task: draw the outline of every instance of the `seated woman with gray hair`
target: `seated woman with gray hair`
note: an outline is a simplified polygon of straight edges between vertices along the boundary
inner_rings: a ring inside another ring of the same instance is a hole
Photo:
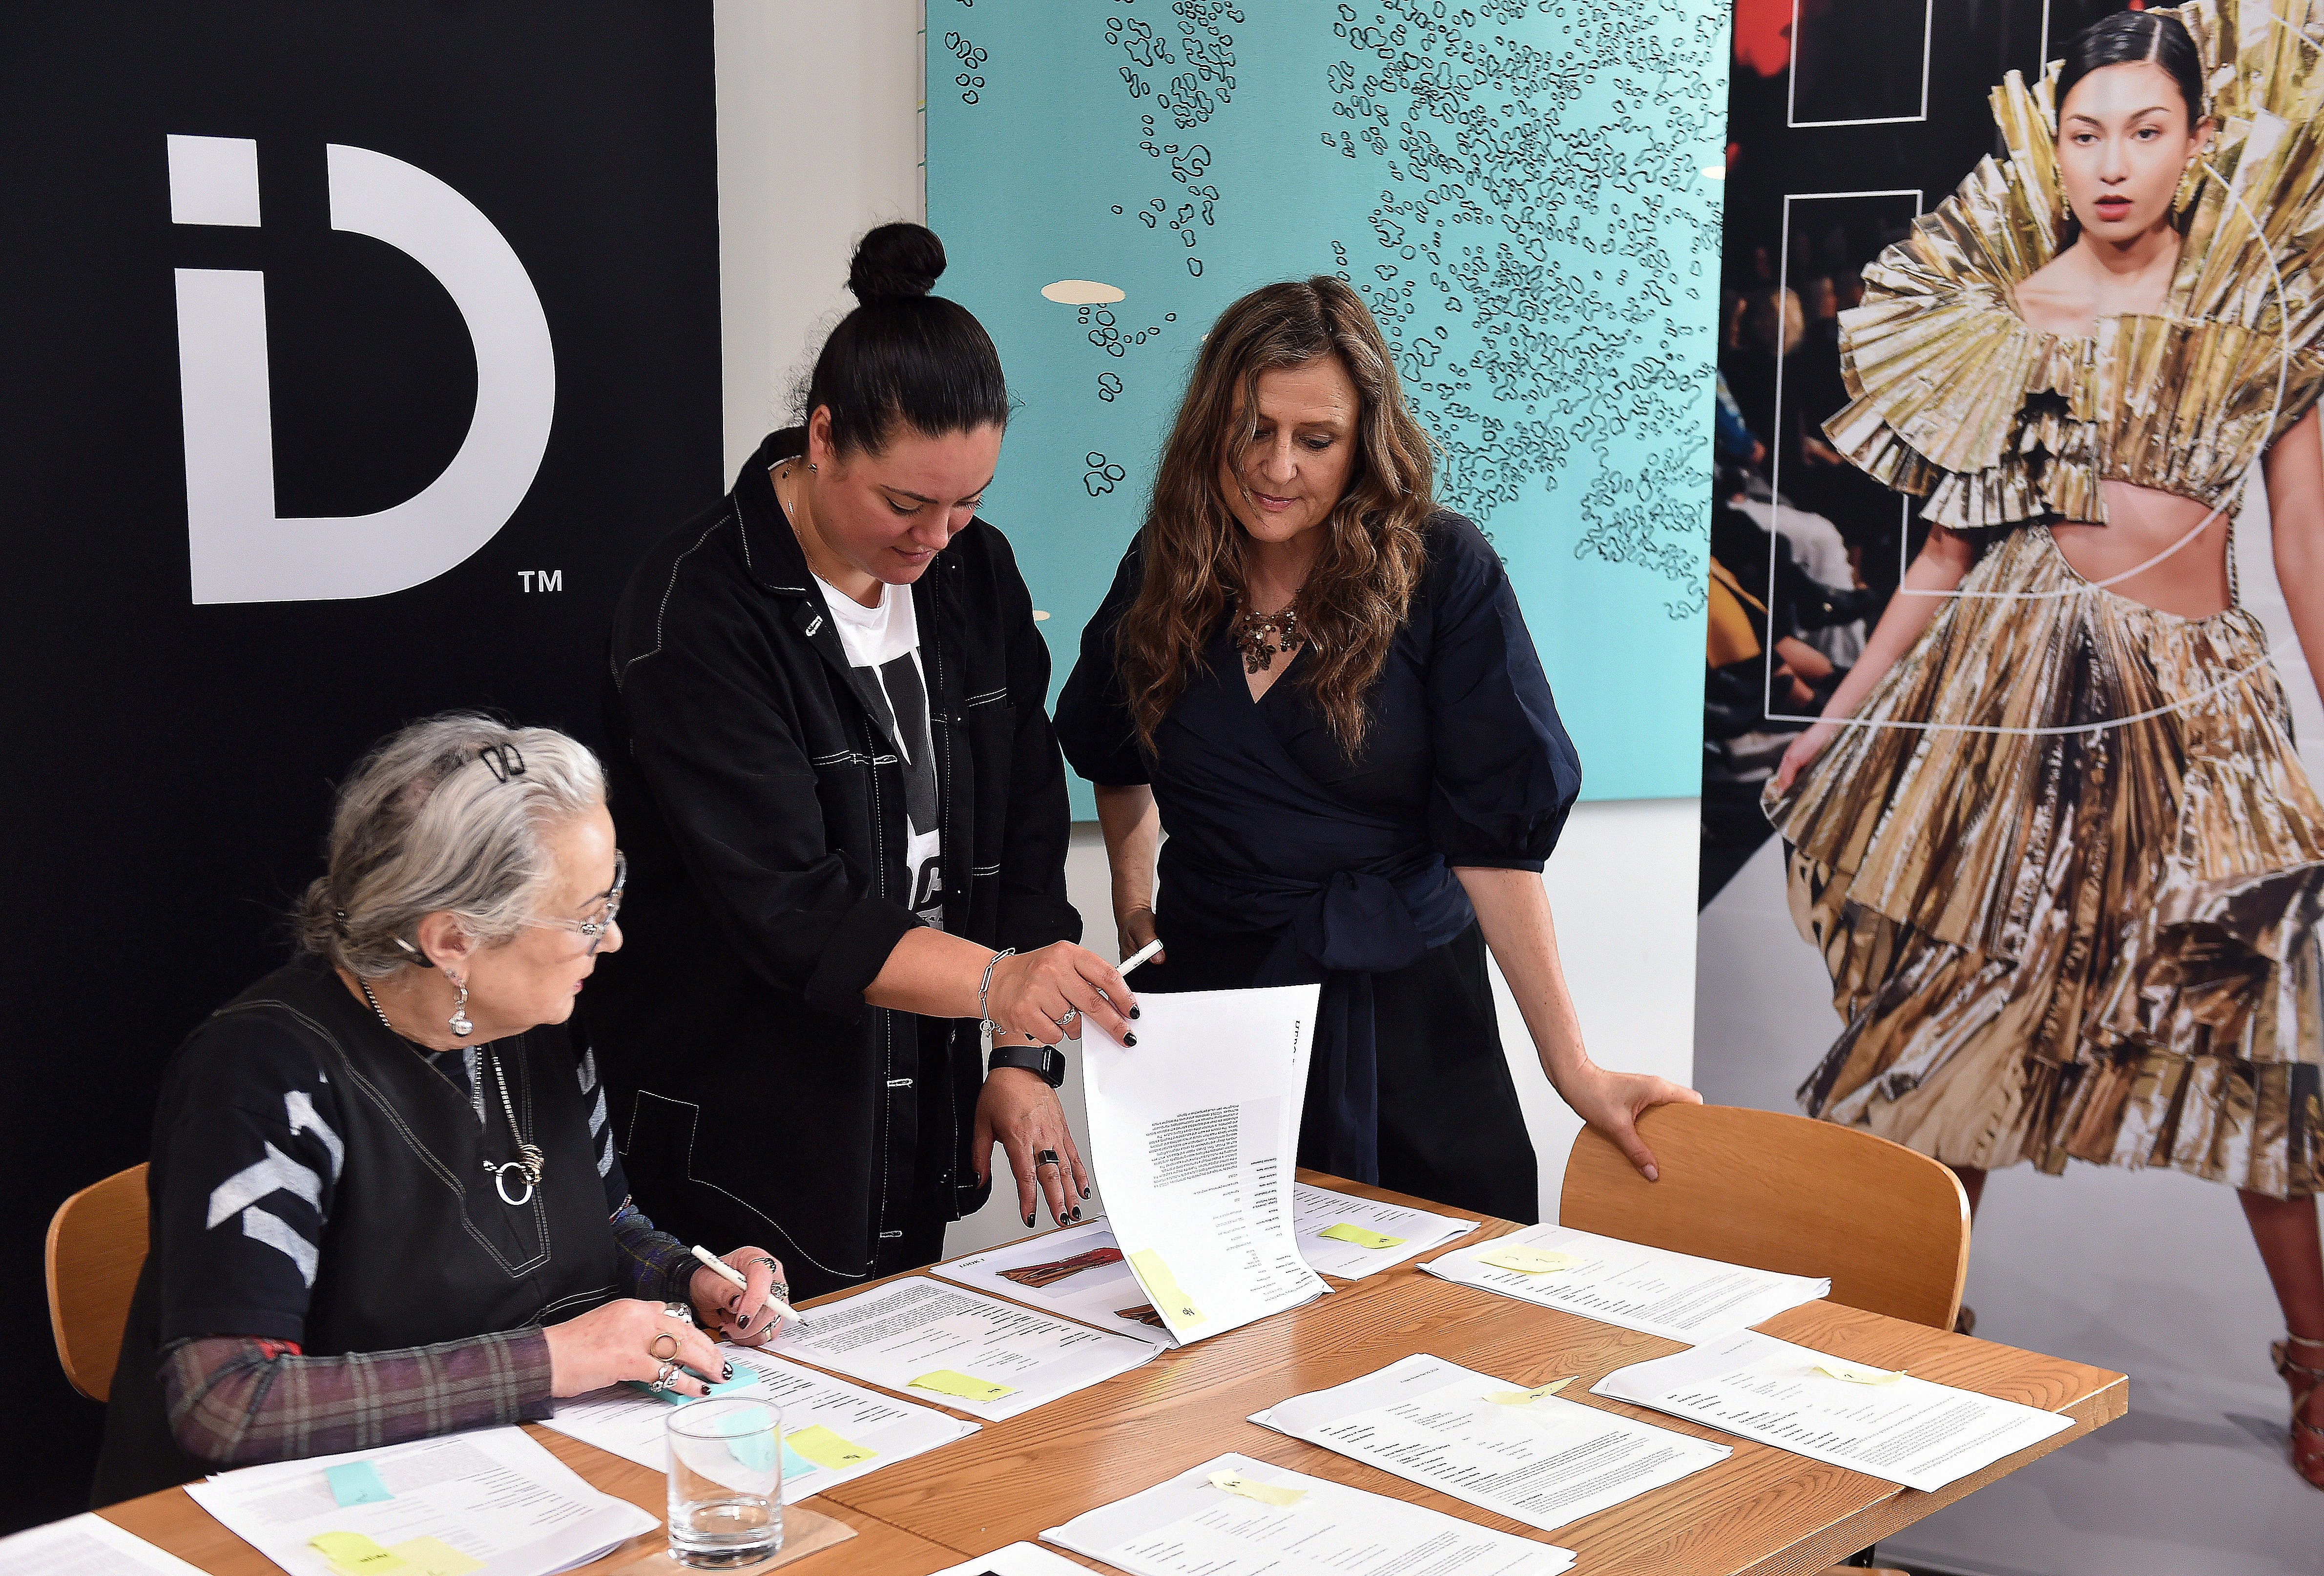
[[[324,875],[306,892],[298,919],[302,954],[244,991],[196,1028],[171,1060],[160,1095],[149,1179],[150,1244],[122,1341],[94,1498],[101,1506],[235,1465],[341,1452],[548,1415],[553,1400],[630,1378],[691,1397],[727,1373],[711,1337],[762,1342],[780,1325],[781,1264],[756,1247],[724,1256],[747,1284],[740,1290],[632,1206],[593,1064],[562,1028],[600,953],[617,950],[623,871],[597,759],[564,734],[456,714],[411,724],[374,747],[339,791]]]

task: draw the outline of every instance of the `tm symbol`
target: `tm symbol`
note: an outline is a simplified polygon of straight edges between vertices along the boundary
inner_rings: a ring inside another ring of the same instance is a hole
[[[523,591],[527,593],[540,592],[559,592],[563,591],[562,569],[555,570],[522,570],[518,572]]]

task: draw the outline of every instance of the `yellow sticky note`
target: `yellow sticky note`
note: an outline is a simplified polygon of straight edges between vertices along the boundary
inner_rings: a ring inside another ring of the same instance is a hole
[[[996,1401],[1016,1392],[1013,1387],[974,1378],[951,1369],[938,1369],[912,1379],[908,1387],[917,1387],[960,1398],[982,1402]],[[796,1434],[792,1439],[794,1450],[798,1449]]]
[[[1342,1222],[1333,1225],[1320,1233],[1323,1238],[1346,1242],[1370,1249],[1383,1249],[1406,1244],[1406,1239],[1381,1234],[1348,1223]]]
[[[1494,1249],[1479,1255],[1477,1261],[1484,1265],[1529,1275],[1542,1274],[1572,1268],[1583,1262],[1579,1257],[1569,1253],[1522,1245],[1510,1245]]]
[[[786,1433],[784,1442],[795,1452],[820,1467],[832,1470],[846,1468],[875,1458],[880,1452],[848,1441],[824,1425],[817,1424]],[[1008,1393],[1006,1387],[986,1387],[999,1389],[1001,1394]],[[991,1399],[998,1397],[987,1396],[978,1398]]]
[[[1854,1384],[1877,1386],[1895,1384],[1906,1376],[1904,1370],[1888,1370],[1828,1359],[1816,1364],[1816,1371],[1835,1378]]]
[[[383,1576],[410,1569],[407,1562],[363,1534],[329,1532],[314,1535],[309,1542],[341,1576]]]
[[[1556,1395],[1572,1383],[1576,1376],[1571,1376],[1529,1389],[1517,1389],[1489,1393],[1485,1397],[1488,1401],[1507,1405],[1524,1405],[1544,1396]]]
[[[1177,1284],[1168,1267],[1157,1250],[1147,1249],[1133,1252],[1128,1256],[1135,1275],[1157,1308],[1165,1313],[1174,1325],[1183,1327],[1206,1323],[1206,1316],[1200,1312]]]
[[[1304,1497],[1305,1490],[1283,1488],[1249,1479],[1229,1470],[1219,1470],[1209,1474],[1208,1480],[1214,1486],[1225,1491],[1278,1507],[1290,1506]]]
[[[432,1536],[423,1536],[392,1545],[388,1552],[401,1558],[420,1576],[464,1576],[484,1568],[485,1563]]]

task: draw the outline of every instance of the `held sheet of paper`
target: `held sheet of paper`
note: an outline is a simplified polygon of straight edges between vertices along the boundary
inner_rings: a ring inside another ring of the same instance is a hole
[[[1041,1535],[1045,1540],[1140,1576],[1416,1576],[1422,1572],[1458,1572],[1460,1576],[1554,1576],[1572,1567],[1574,1554],[1561,1548],[1460,1520],[1426,1508],[1229,1452],[1136,1495],[1084,1514]],[[1213,1472],[1228,1472],[1260,1489],[1294,1491],[1290,1504],[1277,1505],[1213,1485]]]
[[[1249,1419],[1547,1532],[1714,1464],[1731,1454],[1730,1448],[1655,1427],[1552,1395],[1536,1396],[1529,1390],[1425,1354],[1409,1357],[1361,1379],[1283,1401]]]
[[[876,1453],[848,1465],[826,1464],[795,1450],[785,1452],[780,1498],[788,1505],[976,1432],[979,1426],[928,1406],[915,1405],[732,1343],[719,1349],[747,1385],[717,1393],[761,1397],[779,1406],[785,1440],[811,1428],[825,1428],[842,1443]],[[657,1471],[668,1471],[667,1420],[674,1407],[623,1384],[559,1402],[545,1425]]]
[[[1153,995],[1142,1000],[1136,1048],[1125,1048],[1093,1024],[1084,1034],[1083,1058],[1092,1152],[1114,1236],[1148,1300],[1182,1343],[1218,1334],[1310,1300],[1330,1289],[1300,1256],[1290,1191],[1319,987],[1307,986]]]
[[[1003,1420],[1151,1360],[1158,1349],[1148,1342],[1073,1324],[982,1295],[913,1276],[816,1308],[805,1327],[793,1327],[771,1345],[773,1350],[918,1398],[991,1421]]]
[[[1803,1456],[1931,1492],[2071,1426],[2063,1415],[1905,1376],[1886,1382],[1860,1383],[1821,1371],[1820,1364],[1873,1377],[1881,1373],[1751,1331],[1680,1353],[1614,1370],[1592,1392],[1681,1416]]]
[[[1539,1225],[1444,1254],[1421,1267],[1429,1273],[1618,1326],[1692,1344],[1716,1339],[1829,1294],[1829,1280],[1771,1273],[1620,1240],[1556,1225]],[[1483,1260],[1517,1248],[1542,1249],[1578,1260],[1568,1267],[1536,1273],[1496,1266]]]
[[[329,1532],[359,1535],[385,1548],[430,1536],[484,1563],[478,1576],[547,1576],[600,1555],[630,1537],[658,1528],[655,1516],[593,1488],[520,1429],[511,1425],[390,1447],[245,1468],[185,1486],[187,1494],[228,1529],[294,1576],[334,1576],[333,1566],[309,1541]],[[326,1476],[327,1467],[368,1461],[391,1497],[370,1503],[339,1506]]]
[[[1124,1259],[1108,1222],[1103,1217],[931,1267],[931,1273],[976,1289],[1042,1307],[1056,1313],[1164,1347],[1176,1345]]]
[[[1405,1261],[1476,1228],[1479,1222],[1342,1194],[1303,1183],[1294,1183],[1295,1230],[1300,1249],[1309,1266],[1322,1274],[1357,1279]],[[1403,1238],[1394,1245],[1372,1245],[1379,1238]],[[1341,1230],[1341,1237],[1326,1237],[1324,1232]]]

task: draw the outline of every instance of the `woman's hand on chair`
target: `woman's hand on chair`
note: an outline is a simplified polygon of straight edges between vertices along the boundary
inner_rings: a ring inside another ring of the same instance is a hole
[[[672,1314],[663,1304],[622,1298],[545,1329],[552,1363],[552,1394],[559,1398],[582,1395],[622,1380],[654,1381],[671,1362],[678,1366],[666,1379],[670,1393],[695,1398],[709,1393],[703,1376],[723,1379],[726,1365],[708,1336],[686,1317]]]
[[[747,1245],[722,1256],[723,1261],[747,1279],[748,1286],[739,1288],[706,1265],[696,1269],[689,1285],[689,1297],[700,1323],[719,1339],[755,1346],[774,1337],[783,1320],[769,1304],[770,1291],[788,1303],[788,1287],[779,1261],[761,1248]]]
[[[1558,1093],[1586,1123],[1609,1139],[1649,1182],[1658,1178],[1653,1153],[1638,1134],[1636,1122],[1646,1110],[1662,1103],[1703,1103],[1699,1092],[1659,1076],[1613,1072],[1587,1062],[1559,1083]]]

